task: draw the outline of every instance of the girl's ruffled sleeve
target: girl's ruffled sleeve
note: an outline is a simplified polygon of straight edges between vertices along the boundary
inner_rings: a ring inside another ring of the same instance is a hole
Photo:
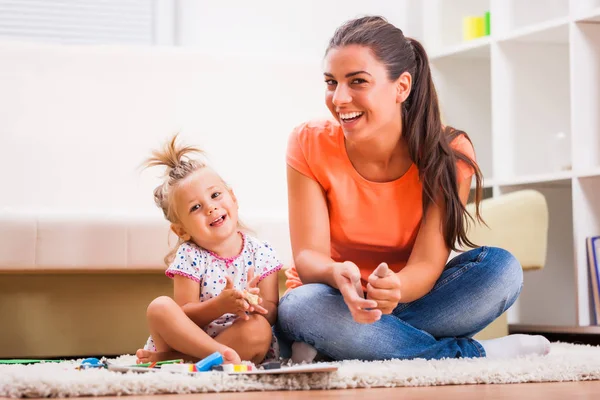
[[[195,281],[200,282],[205,272],[206,256],[205,252],[198,248],[198,247],[186,242],[181,245],[178,249],[174,259],[165,272],[166,276],[172,278],[176,275],[180,275],[186,277]]]
[[[275,251],[269,243],[265,241],[266,242],[261,242],[257,249],[255,251],[255,274],[259,276],[258,282],[262,281],[265,278],[270,275],[278,272],[283,266]]]

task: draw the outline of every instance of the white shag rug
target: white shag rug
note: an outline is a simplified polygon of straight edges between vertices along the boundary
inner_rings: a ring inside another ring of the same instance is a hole
[[[151,373],[122,373],[99,369],[77,370],[78,361],[25,365],[0,365],[0,397],[67,397],[121,395],[147,395],[151,394],[286,390],[339,389],[378,387],[423,386],[469,384],[492,384],[600,380],[600,347],[558,343],[553,343],[551,353],[546,356],[530,356],[507,360],[471,359],[419,360],[402,361],[398,360],[370,362],[348,361],[337,363],[339,370],[333,373],[294,374],[286,375],[229,375],[217,372],[188,375],[163,372]],[[134,363],[134,356],[122,356],[115,361],[119,364],[128,365]]]

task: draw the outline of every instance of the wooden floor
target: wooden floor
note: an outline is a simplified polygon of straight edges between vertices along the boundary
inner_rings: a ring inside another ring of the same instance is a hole
[[[415,388],[387,388],[317,391],[244,392],[240,393],[207,393],[201,395],[202,400],[242,400],[284,399],[288,400],[305,399],[351,399],[404,400],[439,399],[456,400],[482,399],[486,400],[517,399],[540,400],[587,399],[591,400],[600,398],[600,380],[591,382],[539,383],[500,385],[465,385]],[[198,394],[184,395],[129,396],[113,397],[102,397],[102,400],[186,400],[194,398],[198,399]]]

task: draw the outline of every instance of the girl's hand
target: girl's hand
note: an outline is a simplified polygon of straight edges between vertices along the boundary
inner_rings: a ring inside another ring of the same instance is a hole
[[[260,288],[257,287],[260,276],[254,276],[254,268],[250,267],[248,271],[247,278],[248,282],[246,290],[250,293],[258,296],[258,304],[250,305],[250,312],[254,311],[263,314],[268,314],[268,310],[261,306],[263,300],[260,296]]]
[[[360,271],[356,264],[346,260],[345,262],[333,264],[333,278],[342,295],[344,300],[350,311],[354,320],[359,323],[373,323],[380,319],[382,312],[373,308],[377,307],[377,302],[369,299],[364,299],[364,295],[362,290],[360,278]]]
[[[401,282],[399,277],[395,272],[391,271],[386,263],[381,263],[373,272],[369,277],[367,288],[367,299],[376,301],[377,303],[376,309],[380,309],[383,314],[391,314],[398,305],[401,298]]]
[[[248,320],[249,318],[245,311],[250,311],[251,307],[245,299],[242,292],[234,288],[233,283],[230,277],[226,276],[226,285],[222,292],[217,297],[220,303],[221,309],[223,310],[223,314],[229,313],[238,315],[242,320]]]

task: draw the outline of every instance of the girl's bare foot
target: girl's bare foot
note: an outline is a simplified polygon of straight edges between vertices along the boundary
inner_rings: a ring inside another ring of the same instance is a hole
[[[142,349],[138,349],[136,352],[136,364],[146,363],[151,362],[153,362],[154,356],[156,352],[148,350]]]
[[[136,364],[147,363],[169,360],[182,359],[189,362],[197,362],[199,359],[184,355],[175,351],[159,352],[143,349],[138,349],[136,352]],[[223,357],[225,364],[241,364],[241,359],[237,353],[229,347],[223,346],[223,348],[219,350]]]
[[[138,349],[136,352],[136,364],[162,361],[171,360],[182,359],[186,360],[190,358],[178,352],[172,351],[163,352],[159,352],[143,349]]]
[[[237,352],[230,348],[224,346],[220,351],[222,355],[224,360],[223,364],[241,364],[241,359]]]

